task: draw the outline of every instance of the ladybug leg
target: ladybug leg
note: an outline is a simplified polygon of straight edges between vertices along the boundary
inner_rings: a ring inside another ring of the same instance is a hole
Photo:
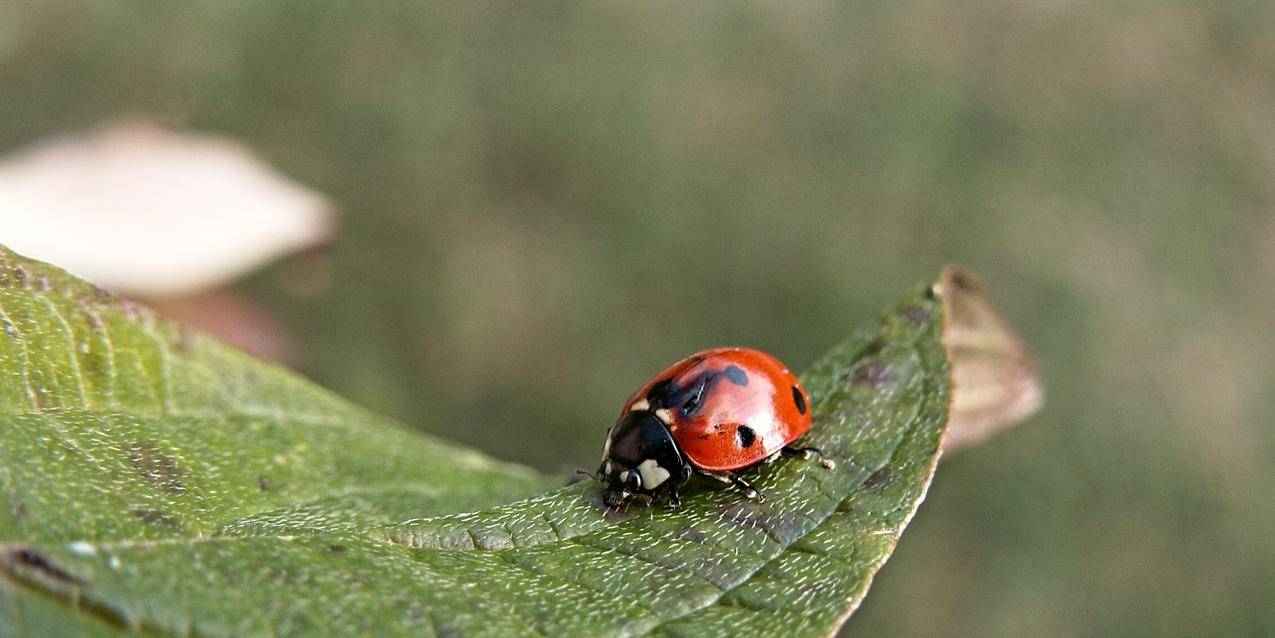
[[[697,470],[700,475],[725,483],[730,484],[742,491],[747,498],[759,501],[764,501],[765,497],[761,492],[741,477],[733,473],[727,472],[719,473],[702,470]]]
[[[672,487],[669,492],[666,507],[671,510],[675,510],[681,508],[681,500],[676,487]]]
[[[791,456],[796,456],[808,460],[815,456],[819,456],[821,465],[830,470],[835,469],[836,465],[834,460],[827,458],[823,451],[816,447],[811,446],[803,447],[786,446],[782,449],[782,453]]]

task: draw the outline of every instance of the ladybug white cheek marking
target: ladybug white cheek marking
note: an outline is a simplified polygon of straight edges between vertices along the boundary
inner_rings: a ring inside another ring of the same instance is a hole
[[[641,475],[643,487],[647,489],[654,489],[668,479],[670,475],[669,471],[660,466],[655,459],[647,459],[638,465],[637,469]]]
[[[640,411],[649,409],[649,403],[647,399],[642,399],[632,404],[629,411]]]
[[[667,409],[662,408],[655,411],[655,415],[666,425],[671,424],[672,418],[671,412]]]
[[[610,455],[611,444],[612,442],[609,432],[604,444],[604,449],[602,455],[603,459],[607,459]],[[609,466],[609,460],[608,463]]]

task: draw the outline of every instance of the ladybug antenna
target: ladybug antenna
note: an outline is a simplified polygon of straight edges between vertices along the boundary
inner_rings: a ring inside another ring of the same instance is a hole
[[[588,477],[594,480],[602,480],[598,475],[592,472],[587,471],[583,469],[577,468],[574,474],[581,475]]]

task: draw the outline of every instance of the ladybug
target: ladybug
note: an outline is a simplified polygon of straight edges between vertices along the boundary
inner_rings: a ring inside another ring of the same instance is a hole
[[[678,490],[695,474],[733,485],[751,499],[764,500],[764,496],[738,473],[786,454],[808,458],[821,452],[816,448],[790,445],[808,431],[812,421],[807,394],[793,374],[775,357],[754,349],[731,347],[707,350],[682,359],[648,381],[627,399],[615,424],[608,431],[601,464],[595,478],[605,483],[605,504],[615,507],[636,496],[650,503],[666,493],[670,508],[680,506]],[[833,468],[831,460],[823,459],[824,466]]]

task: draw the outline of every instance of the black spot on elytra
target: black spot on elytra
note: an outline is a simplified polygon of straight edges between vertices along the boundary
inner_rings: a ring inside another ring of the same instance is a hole
[[[855,386],[881,390],[892,389],[897,381],[895,372],[888,364],[881,362],[860,363],[854,367],[850,376],[850,383]]]
[[[150,524],[156,524],[168,527],[179,527],[178,523],[175,519],[159,509],[153,509],[135,508],[128,511],[130,514],[143,522]]]
[[[135,470],[142,476],[154,484],[169,492],[178,493],[184,491],[185,487],[182,481],[182,472],[174,460],[157,450],[152,446],[143,442],[135,442],[128,447],[127,454]]]
[[[736,429],[735,433],[739,444],[741,448],[748,448],[756,442],[756,434],[752,428],[745,424],[741,424]]]
[[[680,409],[684,417],[693,417],[703,406],[703,399],[707,390],[706,383],[702,381],[694,389],[685,400]]]
[[[890,467],[886,466],[877,471],[871,475],[864,481],[863,486],[866,488],[872,489],[887,484],[892,478],[892,471]]]
[[[704,406],[706,399],[712,392],[715,385],[723,378],[729,379],[734,385],[745,386],[750,382],[746,373],[737,366],[731,365],[721,371],[704,372],[688,383],[680,393],[669,394],[663,407],[667,407],[681,403],[681,410],[684,417],[692,417]]]
[[[653,409],[673,405],[675,401],[680,393],[680,389],[677,384],[671,379],[664,379],[654,384],[648,392],[647,398]]]
[[[805,398],[800,388],[794,385],[791,388],[794,403],[799,413],[803,415],[806,414],[807,408]]]
[[[31,548],[13,548],[5,551],[5,559],[13,565],[37,571],[52,579],[66,583],[77,585],[83,585],[88,584],[85,580],[71,573],[55,563],[48,557]]]

